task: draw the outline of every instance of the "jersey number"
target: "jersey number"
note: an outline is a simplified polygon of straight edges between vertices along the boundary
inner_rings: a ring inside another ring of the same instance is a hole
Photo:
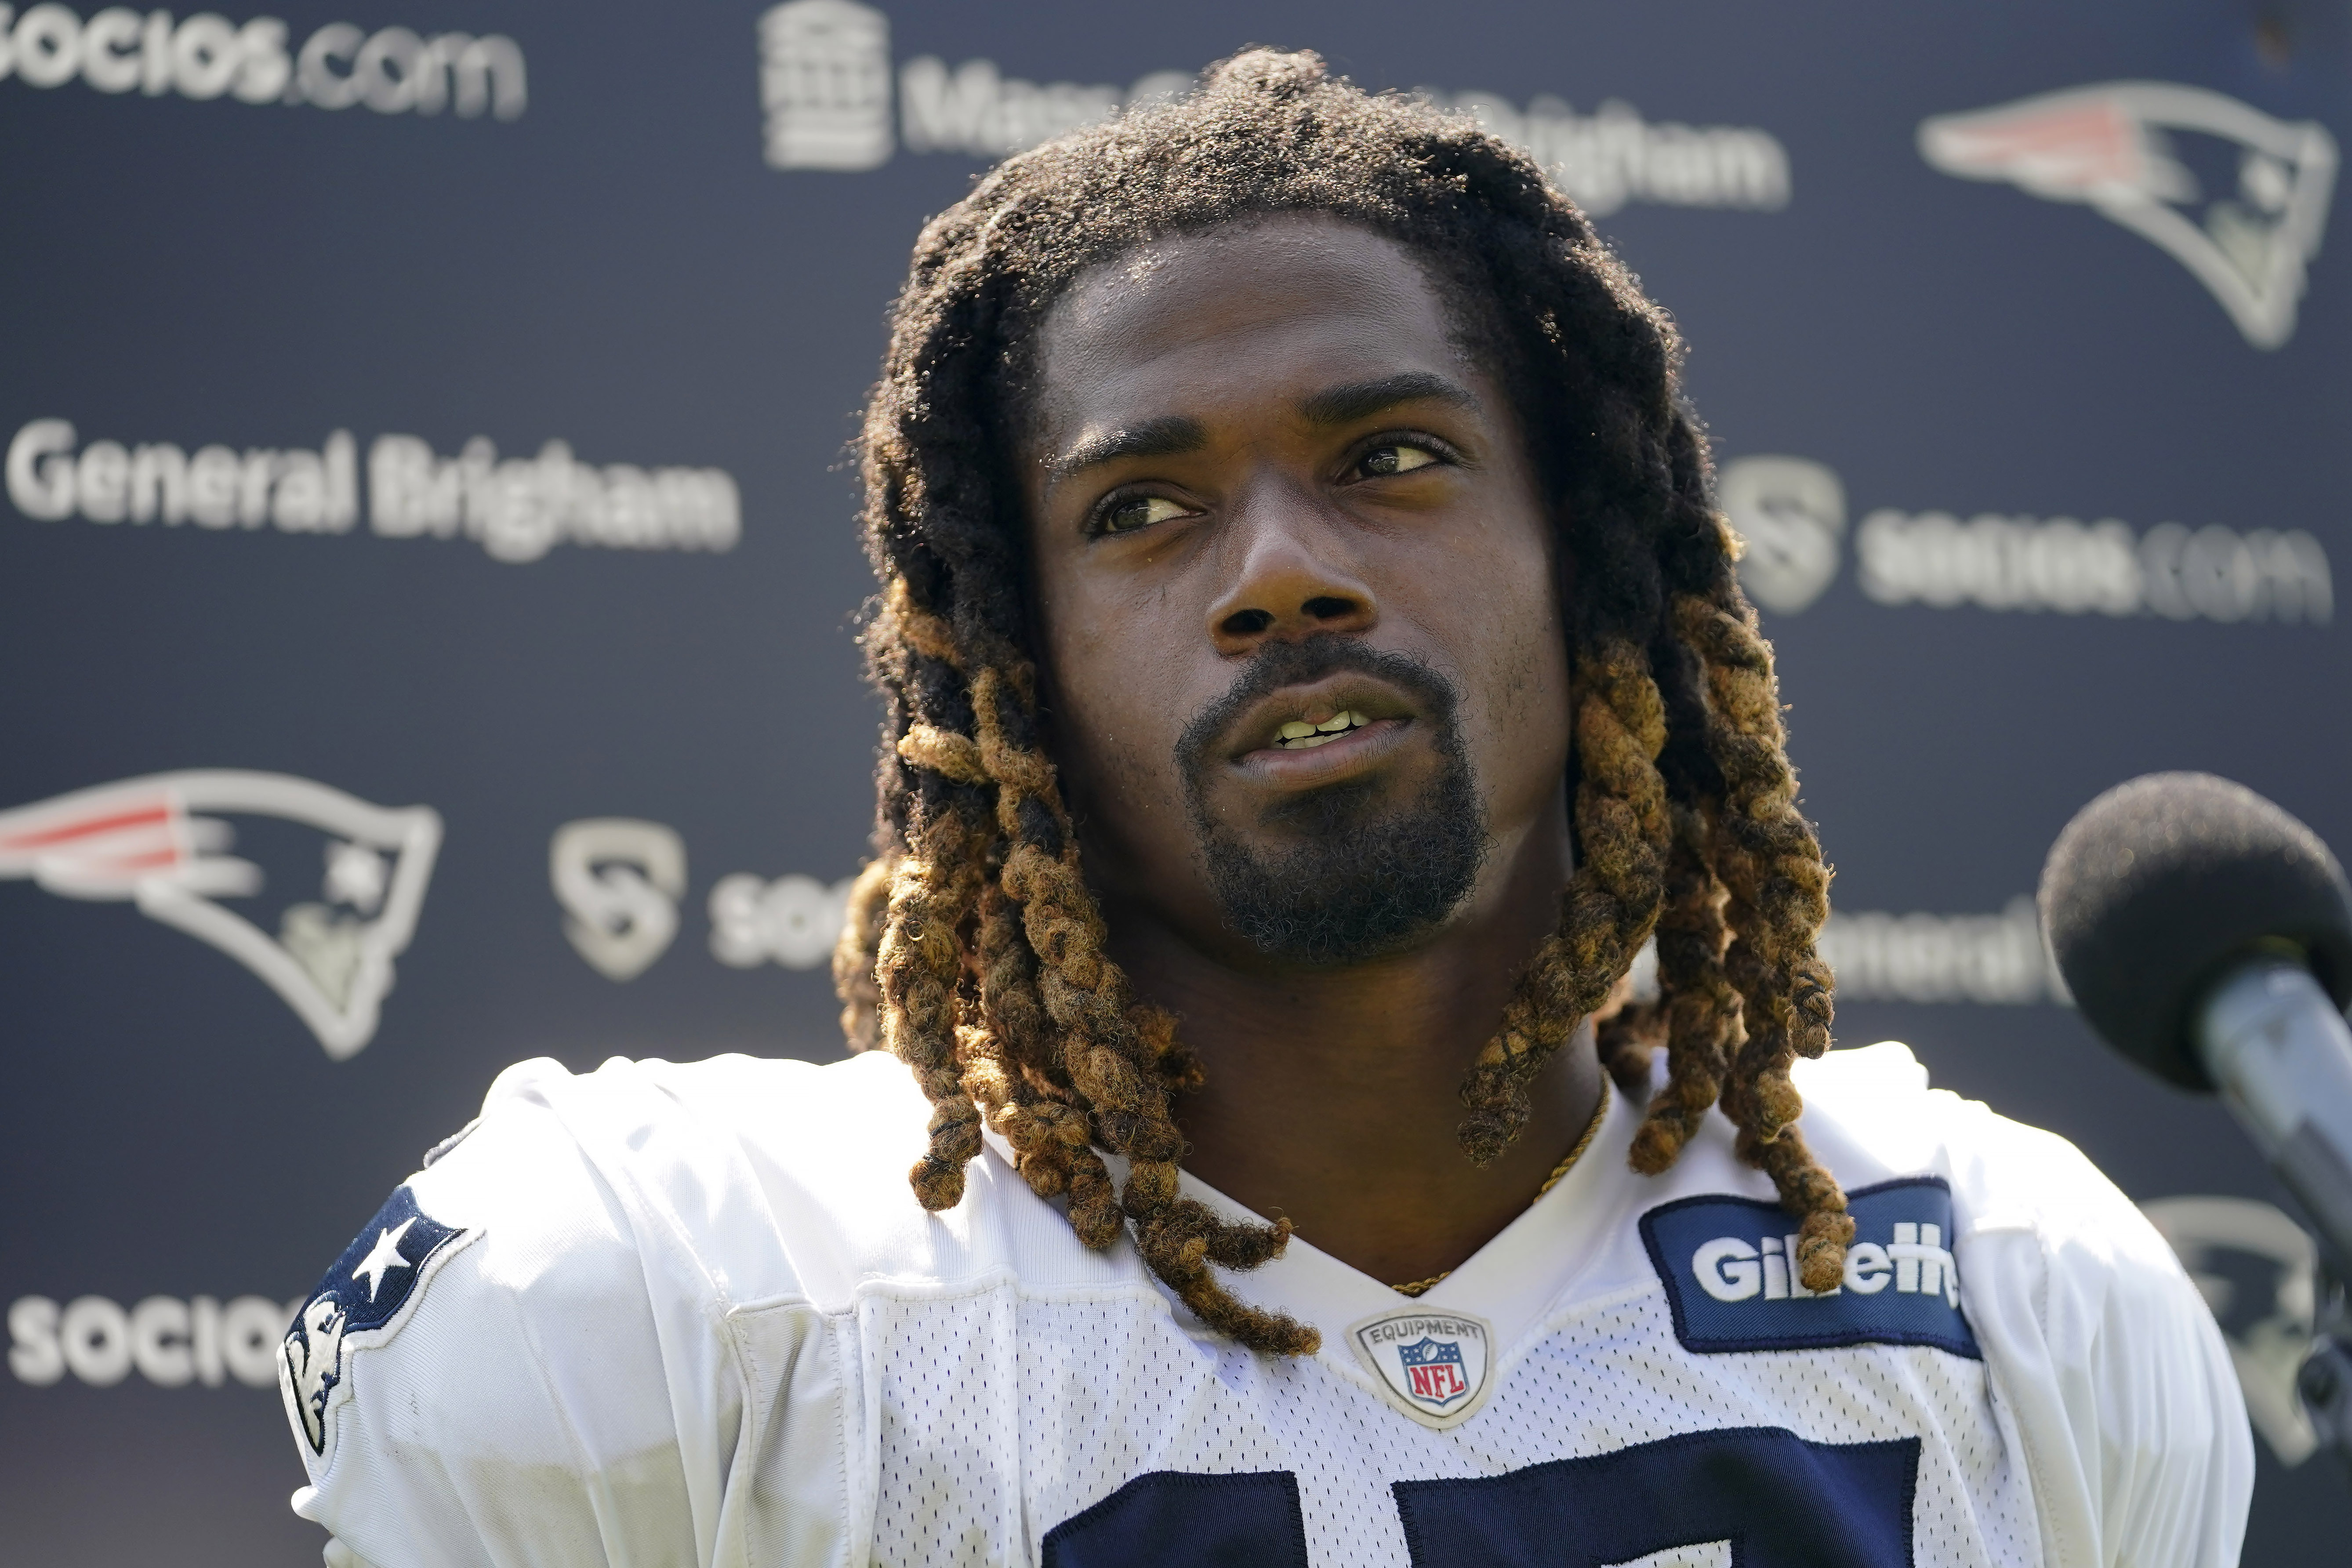
[[[1391,1488],[1414,1568],[1605,1568],[1678,1547],[1728,1540],[1738,1568],[1908,1568],[1919,1442],[1916,1438],[1848,1445],[1816,1444],[1778,1428],[1743,1428],[1689,1434],[1591,1458],[1545,1463],[1492,1478],[1396,1482]],[[1307,1568],[1307,1541],[1297,1479],[1290,1471],[1213,1476],[1165,1471],[1145,1474],[1047,1533],[1044,1545],[1044,1568]]]

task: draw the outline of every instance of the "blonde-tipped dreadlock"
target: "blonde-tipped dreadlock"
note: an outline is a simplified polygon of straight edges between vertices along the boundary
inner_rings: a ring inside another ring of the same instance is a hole
[[[1205,1322],[1260,1352],[1310,1352],[1316,1331],[1232,1298],[1209,1268],[1247,1268],[1281,1250],[1288,1226],[1234,1226],[1180,1194],[1172,1096],[1201,1079],[1167,1013],[1139,1000],[1113,961],[1039,727],[1017,488],[1010,479],[1041,318],[1079,274],[1158,237],[1288,213],[1317,213],[1394,239],[1465,300],[1464,342],[1510,386],[1557,510],[1574,668],[1573,822],[1580,856],[1559,916],[1464,1084],[1463,1144],[1474,1161],[1493,1160],[1528,1121],[1531,1080],[1581,1019],[1601,1010],[1643,942],[1657,936],[1662,1000],[1603,1030],[1604,1058],[1622,1083],[1645,1085],[1652,1040],[1663,1034],[1669,1068],[1631,1152],[1636,1170],[1664,1171],[1717,1103],[1802,1225],[1799,1270],[1810,1289],[1832,1285],[1853,1231],[1843,1195],[1799,1136],[1790,1061],[1827,1048],[1832,990],[1813,943],[1827,910],[1828,870],[1794,801],[1769,649],[1734,577],[1735,540],[1712,506],[1705,438],[1679,393],[1679,338],[1572,205],[1525,158],[1463,120],[1328,80],[1315,56],[1252,51],[1215,68],[1192,97],[1074,134],[1003,163],[921,235],[863,432],[866,539],[885,595],[865,640],[887,710],[878,777],[877,858],[856,884],[835,969],[852,1045],[885,1044],[912,1068],[933,1107],[929,1148],[910,1177],[927,1208],[953,1206],[984,1122],[1006,1139],[1034,1191],[1068,1196],[1071,1225],[1097,1248],[1130,1226],[1142,1258]],[[1128,1160],[1124,1187],[1113,1184],[1103,1152]]]

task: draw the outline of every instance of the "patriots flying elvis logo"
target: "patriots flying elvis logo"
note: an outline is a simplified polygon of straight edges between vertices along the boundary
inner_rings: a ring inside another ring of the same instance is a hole
[[[2048,93],[1987,109],[1930,117],[1917,129],[1918,150],[1931,167],[1960,178],[2009,183],[2045,200],[2083,204],[2153,242],[2187,268],[2221,304],[2249,342],[2263,350],[2279,347],[2293,336],[2308,263],[2320,249],[2337,162],[2336,140],[2316,121],[2285,122],[2210,89],[2159,81],[2119,81]],[[2205,179],[2191,163],[2207,164]]]
[[[430,807],[383,808],[310,780],[267,772],[191,770],[146,775],[80,790],[0,813],[0,879],[28,879],[53,894],[82,900],[123,900],[232,956],[268,984],[311,1029],[331,1058],[344,1060],[365,1047],[377,1027],[381,1002],[394,982],[394,962],[413,935],[441,837],[441,819]],[[293,903],[282,911],[275,937],[221,900],[257,896],[265,880],[258,864],[226,853],[236,836],[225,815],[274,819],[327,834],[320,900]]]
[[[331,1442],[333,1409],[352,1396],[349,1382],[352,1353],[390,1342],[413,1313],[431,1273],[478,1231],[445,1225],[423,1212],[411,1187],[403,1184],[340,1257],[298,1311],[280,1346],[281,1385],[301,1419],[304,1435],[314,1453],[324,1456]]]

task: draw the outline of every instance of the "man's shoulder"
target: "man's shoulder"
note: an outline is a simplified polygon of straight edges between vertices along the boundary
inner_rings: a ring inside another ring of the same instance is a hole
[[[519,1109],[530,1108],[552,1113],[589,1142],[600,1131],[629,1138],[644,1152],[658,1151],[660,1129],[694,1123],[707,1132],[724,1128],[764,1144],[824,1146],[835,1141],[856,1146],[878,1131],[904,1133],[910,1116],[919,1128],[926,1110],[919,1089],[904,1066],[885,1053],[868,1053],[829,1064],[729,1053],[694,1061],[614,1058],[589,1072],[574,1073],[549,1058],[515,1063],[493,1080],[473,1131]]]
[[[485,1098],[481,1114],[450,1147],[452,1155],[484,1142],[481,1135],[509,1122],[540,1120],[559,1127],[585,1151],[639,1179],[660,1183],[683,1175],[751,1174],[751,1171],[724,1171],[717,1162],[730,1151],[762,1165],[811,1172],[857,1169],[877,1161],[911,1162],[921,1151],[928,1107],[909,1071],[887,1054],[871,1053],[828,1064],[730,1053],[691,1062],[612,1058],[592,1071],[577,1074],[548,1058],[517,1063],[498,1076]]]
[[[929,1105],[906,1065],[878,1051],[828,1065],[728,1055],[691,1063],[616,1059],[578,1075],[548,1059],[517,1064],[496,1080],[470,1132],[411,1184],[432,1213],[491,1232],[493,1250],[559,1258],[582,1248],[634,1253],[656,1289],[701,1296],[712,1311],[795,1299],[836,1313],[870,1290],[925,1292],[999,1277],[1034,1287],[1098,1286],[1132,1273],[1125,1260],[1091,1253],[992,1147],[967,1166],[964,1199],[952,1210],[931,1215],[915,1200],[908,1173],[927,1149]],[[585,1180],[550,1184],[543,1172],[554,1158],[581,1168]]]
[[[2167,1244],[2133,1203],[2070,1142],[1927,1085],[1926,1073],[1901,1046],[1832,1053],[1795,1078],[1807,1100],[1805,1131],[1849,1190],[1884,1171],[1920,1172],[1948,1182],[1952,1194],[1963,1302],[2033,1468],[2045,1541],[2064,1560],[2137,1561],[2158,1544],[2147,1532],[2168,1520],[2208,1536],[2197,1561],[2231,1561],[2252,1479],[2251,1438],[2229,1353],[2204,1302]]]
[[[2046,1262],[2082,1275],[2176,1278],[2181,1272],[2169,1249],[2131,1200],[2074,1145],[2061,1135],[2003,1116],[1984,1104],[1930,1086],[1927,1071],[1905,1045],[1892,1041],[1832,1052],[1817,1061],[1801,1062],[1792,1077],[1807,1104],[1801,1128],[1825,1163],[1849,1191],[1906,1178],[1937,1179],[1949,1188],[1959,1238],[2020,1237]]]
[[[594,1559],[607,1515],[577,1503],[593,1489],[631,1518],[631,1539],[693,1538],[691,1491],[712,1481],[706,1434],[740,1418],[748,1394],[729,1348],[728,1316],[738,1309],[813,1300],[867,1261],[845,1238],[923,1226],[904,1174],[925,1136],[923,1096],[896,1061],[855,1061],[833,1067],[737,1057],[689,1064],[616,1060],[579,1075],[549,1059],[521,1063],[499,1076],[478,1119],[404,1182],[303,1303],[282,1347],[280,1387],[313,1484],[299,1505],[363,1556],[381,1561],[471,1561],[508,1526],[478,1512],[478,1497],[497,1497],[499,1521],[522,1476],[550,1505],[516,1551],[565,1561]]]
[[[478,1118],[410,1184],[422,1205],[446,1223],[483,1229],[503,1254],[523,1249],[558,1263],[585,1251],[625,1249],[661,1270],[671,1289],[709,1294],[719,1308],[804,1292],[808,1260],[827,1257],[831,1239],[844,1234],[875,1237],[920,1220],[905,1173],[923,1148],[928,1108],[910,1075],[895,1058],[868,1055],[829,1065],[729,1054],[696,1062],[615,1058],[581,1074],[544,1058],[511,1066],[493,1082]],[[549,1170],[560,1166],[576,1176],[552,1182]]]

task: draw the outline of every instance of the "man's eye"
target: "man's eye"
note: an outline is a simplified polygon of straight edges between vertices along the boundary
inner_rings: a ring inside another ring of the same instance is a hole
[[[1104,534],[1133,531],[1172,518],[1187,515],[1187,509],[1172,500],[1157,496],[1134,496],[1117,500],[1102,513],[1099,528]]]
[[[1433,465],[1442,460],[1433,451],[1423,447],[1400,442],[1381,445],[1366,453],[1357,465],[1358,472],[1364,477],[1382,477],[1404,473]]]

